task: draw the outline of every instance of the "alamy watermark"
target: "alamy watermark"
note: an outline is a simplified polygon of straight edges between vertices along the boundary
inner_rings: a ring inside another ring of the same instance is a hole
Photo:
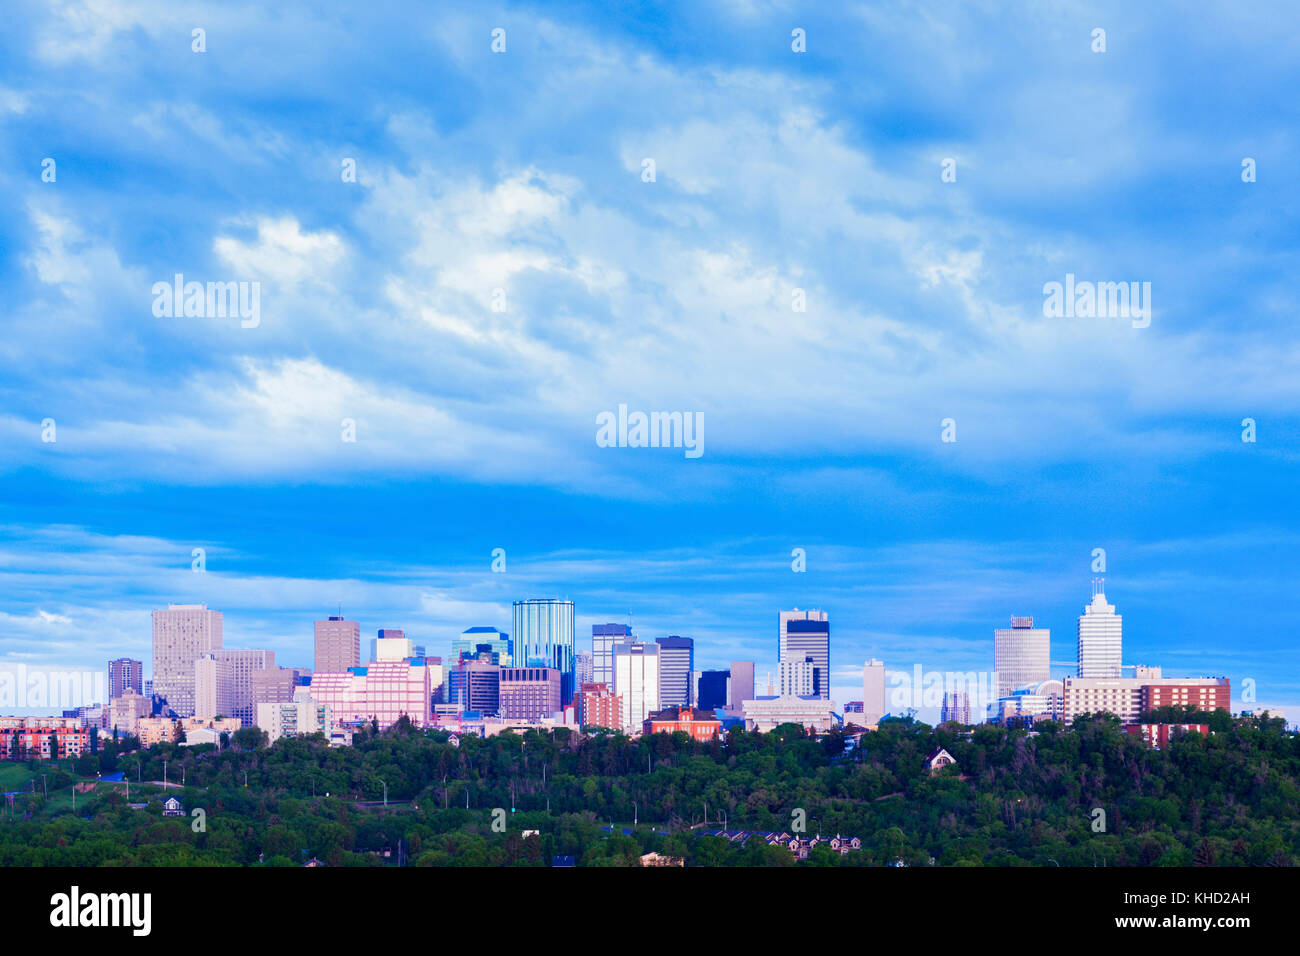
[[[183,274],[176,272],[172,282],[163,281],[155,282],[150,291],[154,297],[152,309],[154,317],[181,317],[212,318],[239,317],[241,328],[256,328],[260,323],[260,281],[237,281],[211,282],[185,281]]]
[[[1147,328],[1151,320],[1151,282],[1094,282],[1085,280],[1077,281],[1074,273],[1067,273],[1064,282],[1051,281],[1044,284],[1043,316],[1050,318],[1131,318],[1133,328]]]
[[[686,459],[700,458],[704,454],[702,412],[628,412],[627,404],[619,404],[617,413],[602,410],[596,417],[597,430],[596,442],[599,447],[663,447],[684,448]]]
[[[59,708],[68,709],[105,702],[107,687],[105,674],[100,671],[81,671],[59,670],[40,667],[29,667],[25,664],[0,664],[0,710],[15,708]]]

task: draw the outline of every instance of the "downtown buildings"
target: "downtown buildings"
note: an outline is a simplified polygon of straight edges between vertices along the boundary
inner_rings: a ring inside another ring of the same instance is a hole
[[[314,621],[314,670],[318,672],[340,672],[361,664],[360,655],[360,622],[346,620],[341,616],[331,616],[324,620]]]
[[[1120,678],[1122,665],[1122,616],[1115,613],[1115,607],[1107,603],[1102,582],[1096,579],[1093,583],[1093,596],[1083,615],[1078,618],[1077,631],[1077,644],[1078,678]]]
[[[812,694],[826,700],[830,700],[830,636],[828,616],[826,612],[815,610],[801,611],[797,608],[792,611],[780,611],[778,617],[779,632],[778,649],[778,661],[811,662],[813,683]]]
[[[176,715],[187,716],[195,713],[195,664],[204,654],[222,648],[222,612],[210,610],[203,604],[171,605],[166,609],[153,611],[153,693],[164,697]]]
[[[575,614],[573,601],[553,599],[533,599],[513,602],[514,664],[518,666],[553,668],[561,673],[561,703],[566,705],[572,701],[576,688]]]
[[[994,629],[994,661],[997,678],[997,692],[999,697],[1008,696],[1018,688],[1048,680],[1050,676],[1050,630],[1045,628],[1034,628],[1033,617],[1022,617],[1013,616],[1008,629]]]

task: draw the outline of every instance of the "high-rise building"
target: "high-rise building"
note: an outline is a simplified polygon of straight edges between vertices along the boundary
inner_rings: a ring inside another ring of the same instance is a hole
[[[725,670],[707,670],[701,672],[698,684],[698,707],[702,710],[713,710],[717,708],[727,706],[729,700],[728,696],[729,672]]]
[[[729,687],[728,706],[734,709],[742,707],[744,702],[755,698],[754,661],[731,661],[729,671],[730,676]]]
[[[626,730],[635,730],[640,728],[644,720],[660,709],[659,692],[659,656],[660,646],[654,643],[627,642],[615,645],[614,654],[615,684],[614,690],[622,700],[622,712],[621,727]]]
[[[580,726],[601,727],[612,729],[620,729],[622,724],[622,705],[621,698],[610,690],[609,686],[603,683],[588,683],[582,685],[577,696],[577,718]]]
[[[577,686],[581,687],[582,684],[593,682],[593,674],[594,664],[592,651],[578,651],[576,655],[576,678]]]
[[[164,697],[173,711],[182,717],[195,714],[195,662],[203,655],[222,646],[222,614],[201,604],[187,605],[173,605],[153,612],[153,669],[154,693]]]
[[[1104,593],[1104,581],[1094,579],[1092,600],[1078,620],[1077,642],[1078,678],[1120,678],[1122,674],[1122,616],[1115,613],[1115,607],[1107,603]]]
[[[560,699],[561,679],[559,671],[552,668],[530,667],[500,668],[499,677],[499,716],[508,719],[531,719],[551,716],[561,709]]]
[[[213,650],[198,657],[194,664],[194,707],[192,716],[202,719],[228,718],[233,716],[234,702],[230,660]]]
[[[862,714],[867,726],[875,726],[887,712],[886,703],[886,679],[885,664],[881,661],[874,658],[864,663],[863,682],[863,710]]]
[[[940,721],[943,723],[952,722],[964,725],[970,725],[970,704],[968,691],[946,691],[943,698]]]
[[[110,698],[120,698],[129,687],[142,697],[144,693],[143,670],[143,665],[141,661],[128,658],[121,658],[109,662],[108,694]]]
[[[997,690],[999,698],[1007,696],[1017,689],[1050,679],[1050,630],[1045,628],[1034,628],[1032,617],[1013,617],[1010,621],[1012,627],[995,629],[995,670],[997,677]]]
[[[500,707],[500,678],[502,668],[485,660],[462,660],[456,669],[459,676],[459,699],[454,702],[462,705],[464,711],[488,715],[498,714]]]
[[[626,625],[611,623],[592,626],[593,662],[592,682],[612,685],[614,681],[614,648],[616,644],[623,643],[634,639],[631,627]]]
[[[561,674],[562,707],[572,702],[576,686],[575,610],[573,602],[554,599],[532,599],[513,603],[514,666],[547,667],[558,669]]]
[[[252,726],[255,716],[255,702],[253,694],[253,675],[260,671],[275,667],[275,655],[273,651],[258,649],[221,649],[211,652],[215,657],[226,662],[224,679],[229,682],[228,695],[228,709],[209,714],[200,712],[196,706],[196,716],[206,717],[223,716],[238,718],[245,727]]]
[[[815,679],[815,664],[810,656],[801,660],[783,659],[778,662],[778,692],[780,696],[804,696],[808,697],[819,696],[814,693]]]
[[[314,621],[314,669],[319,672],[342,672],[348,668],[360,665],[360,627],[358,622],[347,620],[340,616],[331,616],[324,620]]]
[[[778,659],[800,661],[810,657],[814,666],[814,695],[828,701],[830,688],[829,641],[829,625],[827,612],[813,610],[779,611],[779,636]]]
[[[492,663],[505,667],[513,666],[513,644],[508,634],[490,626],[473,626],[465,630],[459,638],[453,639],[450,664],[454,664],[463,657],[477,659],[481,651],[485,648],[492,654]]]
[[[691,674],[694,668],[694,646],[693,639],[676,635],[656,639],[659,649],[659,699],[661,708],[676,707],[689,707],[692,703]]]
[[[304,668],[269,667],[253,670],[250,677],[252,701],[255,716],[257,704],[265,703],[287,703],[292,701],[298,688],[309,686],[312,671]]]

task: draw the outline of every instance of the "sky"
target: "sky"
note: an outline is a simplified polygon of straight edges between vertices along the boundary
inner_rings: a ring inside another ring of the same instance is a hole
[[[1270,704],[1300,717],[1299,333],[1296,320],[1300,36],[1293,4],[1208,2],[1195,13],[1121,3],[812,4],[727,0],[683,4],[495,3],[192,3],[185,0],[17,0],[0,41],[0,667],[96,669],[118,656],[151,658],[151,609],[198,601],[224,612],[225,646],[272,648],[280,664],[311,666],[313,620],[342,609],[364,632],[397,626],[435,655],[472,624],[510,629],[512,600],[572,598],[583,650],[593,623],[630,621],[640,637],[693,636],[701,669],[753,658],[761,687],[775,666],[779,609],[822,608],[831,616],[833,698],[861,699],[861,662],[878,657],[893,671],[992,671],[993,629],[1022,614],[1051,629],[1055,677],[1075,658],[1075,626],[1098,576],[1124,620],[1124,663],[1160,664],[1167,676],[1230,676],[1235,709]],[[1115,315],[1047,315],[1045,284],[1078,281],[1149,283],[1150,324]],[[681,447],[621,447],[598,441],[598,418],[623,406],[702,422],[698,458]],[[179,273],[187,282],[257,284],[253,316],[172,314],[158,299]]]

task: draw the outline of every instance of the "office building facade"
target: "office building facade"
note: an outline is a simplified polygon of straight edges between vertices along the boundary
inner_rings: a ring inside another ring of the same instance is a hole
[[[1045,628],[1034,628],[1032,617],[1014,617],[1010,619],[1011,628],[999,628],[994,630],[995,646],[995,670],[997,677],[997,692],[999,697],[1007,696],[1017,689],[1050,679],[1050,630]]]
[[[863,675],[863,706],[862,717],[865,722],[864,726],[876,726],[880,720],[888,711],[886,701],[886,674],[884,662],[875,658],[865,661]]]
[[[697,702],[700,709],[705,710],[713,710],[719,707],[726,707],[729,702],[729,694],[730,672],[725,670],[707,670],[701,672],[698,683]]]
[[[320,672],[341,672],[361,664],[360,655],[360,622],[346,620],[340,616],[331,616],[324,620],[314,621],[314,670]]]
[[[165,698],[175,714],[190,717],[195,711],[195,662],[203,655],[222,648],[222,614],[201,604],[191,605],[174,605],[153,612],[153,692]]]
[[[635,639],[630,626],[613,623],[592,626],[592,647],[593,667],[591,683],[604,683],[612,686],[614,681],[614,648],[617,644],[626,643]]]
[[[107,691],[110,698],[121,697],[128,688],[133,689],[137,694],[144,695],[143,665],[141,661],[128,658],[121,658],[109,662],[108,673],[108,687]]]
[[[785,660],[801,661],[807,659],[813,660],[814,695],[826,700],[830,697],[829,621],[827,613],[820,610],[796,610],[779,612],[779,632],[778,661]]]
[[[1101,581],[1094,581],[1092,601],[1077,621],[1077,677],[1082,678],[1118,679],[1122,677],[1122,616],[1115,613],[1115,607],[1107,603]]]
[[[728,707],[737,710],[743,706],[744,701],[755,698],[755,665],[753,661],[731,661],[729,669]]]
[[[551,716],[561,710],[561,676],[559,671],[553,668],[529,667],[500,668],[497,714],[506,719],[531,719]]]
[[[661,709],[659,697],[659,645],[653,643],[627,642],[615,646],[614,655],[615,679],[614,691],[621,699],[622,710],[620,727],[628,731],[639,729],[646,718]]]
[[[691,706],[693,702],[691,676],[694,669],[694,644],[693,639],[676,635],[655,639],[659,649],[659,699],[661,708]]]
[[[543,667],[554,668],[561,673],[562,706],[566,706],[572,701],[576,687],[575,611],[573,602],[554,599],[532,599],[513,603],[513,618],[514,666]]]

